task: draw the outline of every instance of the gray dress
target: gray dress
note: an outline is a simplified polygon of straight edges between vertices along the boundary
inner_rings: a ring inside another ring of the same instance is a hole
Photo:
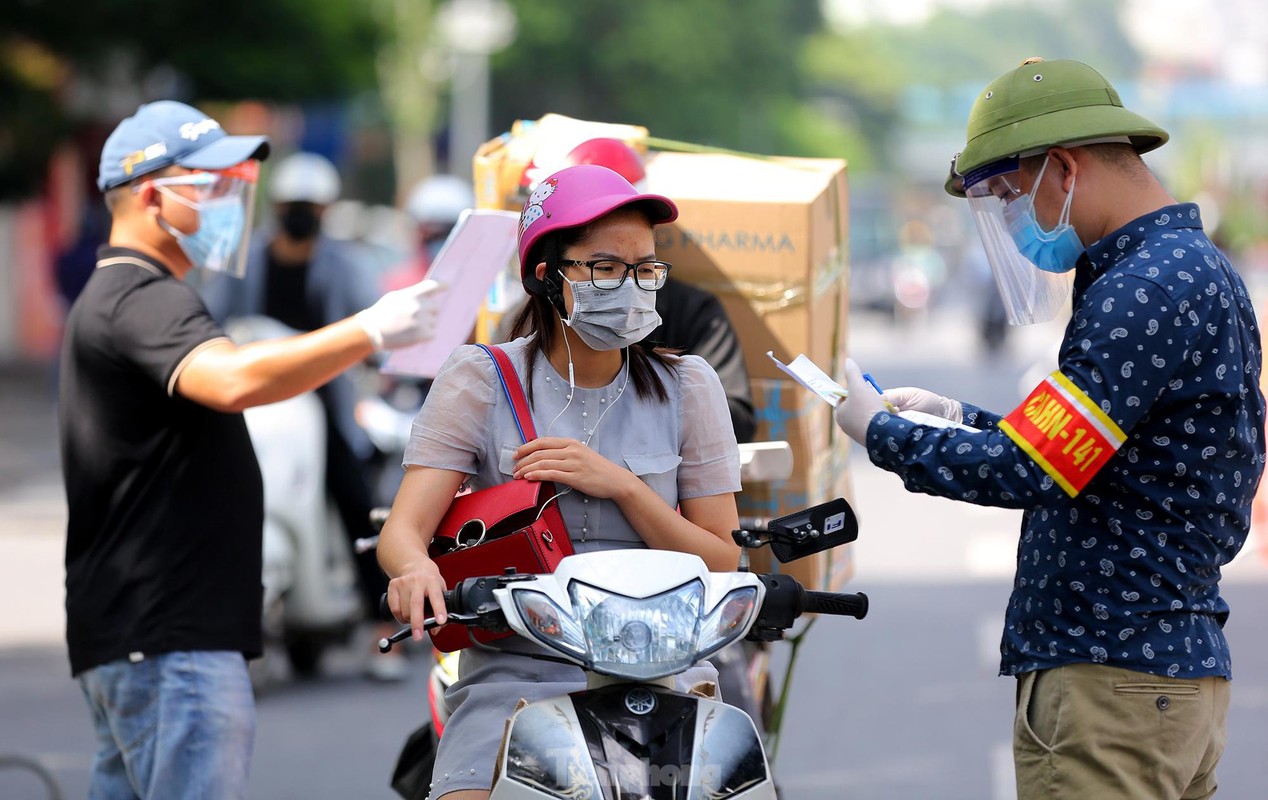
[[[715,372],[703,359],[690,355],[678,356],[672,369],[657,366],[668,395],[667,401],[639,397],[623,369],[608,387],[578,389],[568,405],[569,383],[539,354],[529,380],[525,380],[528,339],[518,339],[503,346],[525,385],[532,382],[533,420],[539,436],[563,436],[585,442],[598,453],[638,475],[668,504],[675,507],[681,500],[740,491],[739,458],[724,391]],[[469,484],[475,490],[511,480],[515,451],[522,442],[490,357],[474,345],[457,348],[441,370],[414,424],[403,464],[456,470],[470,475]],[[461,653],[459,680],[444,697],[451,714],[437,754],[432,797],[459,790],[488,789],[505,723],[520,698],[531,702],[585,688],[583,672],[577,667],[470,648]],[[577,553],[647,546],[611,500],[586,496],[574,490],[559,497],[559,507]],[[678,677],[681,686],[716,678],[716,673],[707,662]]]

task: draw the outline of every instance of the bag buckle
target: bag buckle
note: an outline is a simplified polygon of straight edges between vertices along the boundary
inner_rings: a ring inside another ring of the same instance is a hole
[[[483,521],[479,519],[472,519],[462,525],[455,535],[455,551],[477,546],[483,543],[487,534],[487,529]],[[474,535],[474,539],[470,538]]]

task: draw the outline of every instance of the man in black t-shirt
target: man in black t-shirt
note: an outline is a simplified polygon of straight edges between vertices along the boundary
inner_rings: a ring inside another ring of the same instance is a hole
[[[245,791],[256,716],[245,661],[260,652],[263,495],[260,475],[241,410],[310,391],[378,349],[410,345],[430,335],[437,309],[434,283],[390,293],[356,315],[301,336],[236,348],[183,279],[196,266],[239,274],[259,161],[269,153],[264,136],[227,136],[216,121],[182,103],[162,101],[145,105],[118,126],[104,145],[98,180],[112,219],[109,244],[101,249],[96,269],[69,312],[61,364],[59,434],[69,513],[66,550],[67,637],[72,674],[78,678],[92,714],[98,741],[89,794],[94,797],[242,797]]]

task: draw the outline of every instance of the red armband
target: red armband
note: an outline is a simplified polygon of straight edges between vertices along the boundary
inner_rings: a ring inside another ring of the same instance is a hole
[[[999,428],[1028,455],[1071,496],[1076,496],[1125,441],[1126,435],[1085,393],[1059,371],[1055,371],[1035,388],[1022,404],[999,423]]]

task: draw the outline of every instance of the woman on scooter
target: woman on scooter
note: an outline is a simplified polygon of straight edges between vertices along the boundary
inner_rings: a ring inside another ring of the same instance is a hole
[[[403,622],[423,620],[425,600],[442,623],[444,582],[426,549],[450,501],[465,481],[476,490],[518,478],[555,482],[559,506],[576,552],[647,547],[696,553],[714,570],[734,570],[739,554],[729,535],[738,525],[734,493],[740,489],[738,451],[722,385],[704,359],[649,349],[637,344],[659,324],[654,292],[663,285],[671,265],[656,260],[653,227],[676,219],[677,207],[665,197],[639,193],[626,179],[602,166],[567,167],[541,182],[526,202],[520,221],[520,275],[531,300],[516,320],[512,341],[503,346],[523,383],[540,437],[521,446],[513,415],[488,354],[474,346],[458,347],[442,368],[415,423],[405,458],[406,471],[378,546],[379,561],[391,578],[388,595],[392,612]],[[437,752],[432,796],[458,800],[487,799],[502,729],[519,699],[535,700],[584,688],[580,668],[472,648],[462,654],[459,680],[445,696],[452,713]],[[683,676],[686,683],[713,679],[716,674],[706,663]]]

